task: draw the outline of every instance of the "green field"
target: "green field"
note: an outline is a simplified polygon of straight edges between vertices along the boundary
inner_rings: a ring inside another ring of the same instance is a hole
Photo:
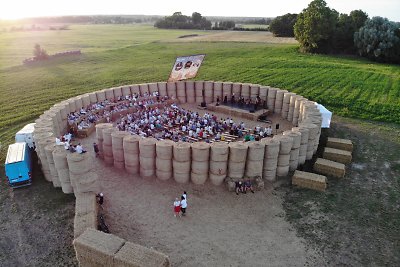
[[[362,59],[303,54],[297,53],[297,45],[260,43],[194,42],[180,42],[178,36],[190,34],[209,34],[213,32],[181,30],[159,30],[147,25],[72,25],[68,31],[57,31],[0,33],[0,92],[2,96],[0,102],[0,138],[2,145],[2,158],[6,144],[11,142],[16,131],[26,123],[32,121],[53,104],[70,97],[88,92],[119,85],[166,80],[174,60],[176,56],[203,53],[207,55],[197,79],[256,83],[287,89],[324,104],[338,115],[400,123],[400,66],[373,63]],[[82,49],[83,55],[42,62],[31,66],[21,66],[22,59],[30,56],[34,43],[39,43],[50,53],[71,49]]]

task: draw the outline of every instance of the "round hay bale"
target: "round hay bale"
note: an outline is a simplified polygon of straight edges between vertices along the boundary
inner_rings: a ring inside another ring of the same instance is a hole
[[[285,166],[278,166],[276,170],[276,175],[279,177],[284,177],[288,175],[289,171],[289,165]]]
[[[129,135],[131,134],[125,131],[115,131],[111,133],[112,143],[113,150],[123,150],[123,141],[124,137]]]
[[[71,183],[61,183],[62,192],[65,194],[70,194],[74,193],[73,187],[72,187]]]
[[[289,92],[285,92],[283,96],[283,103],[287,104],[291,103],[290,102],[291,97],[296,95],[296,94]]]
[[[277,170],[275,169],[273,170],[263,170],[263,179],[267,180],[268,181],[272,182],[276,181],[276,176]]]
[[[277,89],[275,88],[270,88],[268,89],[268,93],[267,97],[271,99],[276,99]]]
[[[243,176],[244,175],[246,162],[229,162],[228,169],[228,176],[232,178],[242,178]]]
[[[265,143],[256,141],[254,142],[249,142],[248,145],[248,150],[247,161],[261,161],[264,159],[265,147]]]
[[[139,171],[141,177],[146,178],[151,178],[155,176],[155,169],[146,169],[141,167],[143,166],[140,166]]]
[[[214,97],[214,101],[218,100],[216,99],[219,98],[221,102],[223,99],[223,93],[222,86],[222,82],[214,82],[213,89],[214,87],[213,93]]]
[[[179,173],[175,172],[175,169],[173,173],[174,179],[177,183],[185,184],[183,183],[188,183],[190,179],[190,172],[188,173]]]
[[[127,96],[131,95],[131,90],[129,86],[123,86],[122,89],[122,94],[123,96]]]
[[[70,112],[74,112],[77,111],[76,104],[75,100],[72,98],[68,100],[69,108]]]
[[[290,161],[297,160],[298,160],[299,154],[299,149],[293,149],[292,151],[291,149],[290,156]]]
[[[263,169],[266,170],[275,170],[277,167],[278,162],[278,158],[273,159],[271,158],[266,158],[264,161]]]
[[[309,129],[304,127],[295,127],[291,129],[293,130],[291,131],[300,132],[301,134],[301,144],[306,144],[308,143],[309,135]]]
[[[124,168],[125,170],[125,166],[124,161],[116,161],[114,157],[114,162],[113,164],[115,168],[123,170]]]
[[[191,159],[191,146],[189,143],[183,142],[176,142],[178,143],[174,143],[173,150],[173,157],[175,161],[183,162],[190,161]]]
[[[118,99],[121,95],[122,97],[122,91],[121,87],[115,87],[114,89],[113,87],[113,92],[115,99]]]
[[[250,98],[250,84],[242,84],[241,87],[241,96],[245,98],[246,99]]]
[[[265,144],[265,158],[273,158],[273,159],[278,157],[280,148],[280,141],[272,138],[265,138],[260,141]]]
[[[146,169],[155,169],[155,164],[156,158],[154,157],[144,157],[140,154],[139,158],[140,166],[141,168]]]
[[[223,97],[228,96],[228,100],[232,94],[232,82],[223,82],[223,88],[222,86],[223,93]],[[222,102],[222,99],[221,100]]]
[[[191,169],[191,162],[189,161],[179,161],[173,160],[173,169],[174,173],[185,173],[189,174]]]
[[[115,161],[124,162],[124,151],[121,149],[114,149],[113,147],[113,151],[112,153],[114,160]]]
[[[87,173],[91,171],[93,168],[89,153],[85,153],[81,154],[77,153],[67,153],[67,160],[69,168],[70,173],[74,174],[75,175],[82,175]]]
[[[241,83],[233,83],[232,88],[232,94],[236,94],[235,95],[237,98],[241,96]]]
[[[158,88],[157,83],[150,83],[148,84],[149,90],[149,92],[152,94],[156,92],[158,92]]]
[[[191,169],[192,173],[200,174],[204,174],[208,173],[209,167],[209,162],[207,161],[192,161],[191,165]]]
[[[173,156],[173,150],[174,142],[170,140],[162,140],[156,142],[156,154],[157,158],[163,159],[167,159],[171,160]]]
[[[299,124],[299,127],[303,127],[308,129],[309,131],[309,141],[310,139],[314,139],[316,138],[318,133],[318,129],[317,125],[310,123],[303,123],[303,122]]]
[[[228,164],[228,162],[224,161],[210,161],[210,173],[218,175],[226,175]]]
[[[103,156],[104,160],[104,163],[108,166],[112,166],[114,164],[114,160],[112,156],[106,155]]]
[[[311,151],[307,151],[306,156],[306,160],[311,160],[313,157],[314,152],[312,149]]]
[[[234,142],[229,144],[229,161],[232,162],[236,162],[245,163],[247,155],[248,145],[244,143],[243,143]]]
[[[219,161],[223,162],[228,160],[229,152],[229,147],[227,143],[221,142],[215,142],[210,145],[210,160],[215,162]]]
[[[139,154],[130,154],[124,153],[124,157],[125,165],[134,166],[139,166],[140,162],[139,164]]]
[[[163,171],[156,169],[156,177],[160,180],[166,181],[167,180],[171,179],[173,175],[172,171]]]
[[[112,146],[112,139],[111,134],[117,131],[117,129],[113,127],[114,128],[107,128],[103,129],[102,134],[103,132],[103,148],[105,145]]]
[[[178,81],[176,82],[177,92],[177,97],[185,97],[186,99],[186,94],[185,83],[184,81]]]
[[[63,146],[56,146],[52,153],[54,162],[56,169],[61,170],[59,169],[65,170],[63,169],[68,169],[67,155],[67,151],[65,150]]]
[[[293,141],[292,137],[280,135],[277,135],[272,138],[280,142],[280,150],[279,154],[289,154],[292,147]]]
[[[141,140],[140,138],[139,145],[140,157],[153,158],[156,156],[156,139],[152,138],[142,138]]]
[[[290,154],[279,154],[278,159],[278,167],[281,166],[288,166],[289,164],[290,158]]]
[[[76,187],[74,189],[75,194],[79,193],[83,193],[94,192],[96,193],[100,191],[99,183],[98,180],[98,176],[97,174],[93,172],[89,172],[84,175],[76,177],[71,177],[75,182]]]
[[[88,94],[86,94],[82,96],[82,103],[83,107],[87,108],[85,107],[87,107],[91,104],[90,102],[90,98]]]
[[[125,153],[134,154],[139,154],[139,142],[141,138],[139,136],[135,135],[128,135],[123,137],[123,151],[124,149]]]
[[[157,85],[158,85],[159,95],[163,97],[168,95],[167,92],[167,83],[165,82],[158,82]]]
[[[176,98],[177,94],[176,96],[176,83],[174,82],[167,82],[167,93],[170,98]]]
[[[211,81],[205,81],[204,84],[204,96],[209,98],[213,98],[213,91],[214,83]]]
[[[195,81],[195,94],[196,98],[204,97],[203,96],[204,82],[202,81]]]
[[[295,171],[297,169],[299,161],[298,160],[297,158],[296,160],[290,161],[289,166],[289,171]]]
[[[103,140],[103,130],[109,128],[113,128],[113,125],[110,123],[100,123],[95,126],[96,130],[97,141],[98,140],[104,141]]]
[[[208,173],[203,174],[199,174],[197,173],[191,172],[191,180],[194,184],[201,185],[205,183],[208,177]]]
[[[110,145],[103,144],[103,155],[109,157],[113,158],[113,153],[112,146]]]
[[[263,168],[263,162],[262,160],[260,161],[247,161],[245,175],[249,177],[262,176]]]
[[[207,104],[209,104],[213,102],[213,97],[205,97],[204,100],[206,103]]]
[[[139,88],[141,95],[141,96],[145,96],[147,93],[147,96],[150,92],[149,91],[148,84],[139,84]]]
[[[299,149],[299,156],[305,156],[307,152],[307,150],[308,144],[302,144]]]
[[[156,160],[156,169],[161,171],[168,172],[172,172],[172,167],[173,167],[171,159],[164,159],[157,157]]]
[[[268,87],[266,86],[260,86],[259,93],[260,98],[263,100],[267,100],[268,91]]]
[[[194,161],[207,161],[208,163],[209,158],[210,146],[208,143],[202,142],[191,143],[192,159]]]
[[[129,165],[125,164],[125,170],[130,174],[138,174],[139,172],[139,164],[137,165]]]
[[[301,133],[296,131],[288,130],[289,131],[284,131],[283,134],[284,136],[288,136],[292,138],[293,139],[292,150],[294,149],[298,149],[300,147],[301,143]]]
[[[115,99],[113,88],[110,88],[105,90],[106,98],[107,100],[111,100]]]
[[[259,97],[259,92],[260,86],[258,85],[251,85],[250,90],[250,97],[253,99],[257,97],[258,95]]]
[[[98,102],[97,96],[95,92],[93,93],[89,93],[90,103],[93,104]]]
[[[138,84],[135,84],[130,86],[131,88],[131,93],[133,94],[140,95],[140,89]]]
[[[212,184],[217,186],[221,185],[226,177],[226,174],[218,175],[219,174],[210,173],[209,176],[210,180]]]
[[[305,163],[306,159],[306,155],[302,156],[299,156],[298,161],[298,165],[303,165]]]

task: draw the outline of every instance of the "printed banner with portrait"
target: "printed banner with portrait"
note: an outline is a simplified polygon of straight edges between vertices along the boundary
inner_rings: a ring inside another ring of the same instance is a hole
[[[201,55],[196,55],[177,57],[168,80],[170,82],[188,79],[196,77],[198,71],[201,65],[203,60],[204,60],[205,54],[199,54]]]

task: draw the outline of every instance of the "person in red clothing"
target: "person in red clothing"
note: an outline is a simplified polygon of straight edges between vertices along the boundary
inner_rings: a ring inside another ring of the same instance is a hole
[[[174,202],[174,210],[175,214],[174,215],[175,217],[180,216],[181,206],[181,204],[178,198],[176,198]]]

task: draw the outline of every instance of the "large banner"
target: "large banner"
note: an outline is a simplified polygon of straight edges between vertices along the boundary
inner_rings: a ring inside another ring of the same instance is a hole
[[[204,54],[199,54],[201,55],[196,55],[177,57],[168,80],[170,82],[188,79],[193,78],[196,76],[199,69],[205,56]]]

